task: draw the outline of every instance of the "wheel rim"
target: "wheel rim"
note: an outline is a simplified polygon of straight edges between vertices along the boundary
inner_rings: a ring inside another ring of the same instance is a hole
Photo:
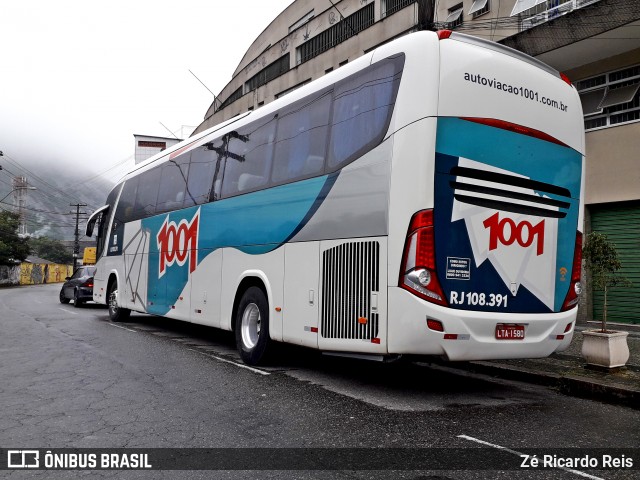
[[[261,317],[259,307],[254,303],[249,303],[246,307],[243,313],[241,325],[241,334],[243,343],[248,349],[252,349],[257,345],[260,334],[261,324]]]
[[[118,311],[117,296],[118,291],[119,290],[116,289],[112,290],[109,296],[109,312],[111,316],[113,316],[117,315]]]

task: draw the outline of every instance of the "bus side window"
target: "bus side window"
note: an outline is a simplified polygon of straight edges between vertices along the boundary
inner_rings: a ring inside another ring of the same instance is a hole
[[[133,220],[133,212],[139,179],[139,177],[135,177],[125,182],[123,190],[118,203],[113,224],[113,229],[117,228],[117,225]]]
[[[276,120],[274,116],[251,124],[239,131],[226,134],[222,141],[223,145],[226,143],[227,152],[225,154],[226,159],[222,185],[222,196],[226,197],[248,192],[267,185],[272,162]]]
[[[156,203],[158,195],[158,191],[161,172],[161,167],[156,167],[139,175],[140,180],[137,191],[133,215],[135,219],[145,218],[154,215],[156,210]]]
[[[125,223],[134,220],[133,214],[136,195],[139,181],[139,177],[134,177],[125,181],[115,212],[110,232],[108,234],[108,238],[105,238],[107,255],[109,256],[121,254]]]
[[[156,213],[166,212],[182,208],[184,200],[187,182],[190,154],[188,153],[179,156],[172,160],[170,160],[162,166],[162,169],[156,205]]]
[[[331,103],[331,91],[325,91],[312,98],[307,98],[281,113],[278,120],[278,132],[276,142],[272,179],[273,183],[282,183],[319,174],[323,171],[326,148],[326,141]]]
[[[206,146],[200,146],[192,150],[189,167],[187,187],[185,194],[184,207],[202,204],[208,202],[214,174],[216,166],[217,153]]]
[[[334,168],[345,164],[362,155],[382,141],[388,127],[399,83],[401,62],[397,59],[384,61],[369,68],[337,85],[335,90],[329,151],[329,167]]]

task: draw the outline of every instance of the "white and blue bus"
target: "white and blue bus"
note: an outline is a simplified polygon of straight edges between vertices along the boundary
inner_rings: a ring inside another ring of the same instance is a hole
[[[106,205],[93,214],[86,229],[90,237],[97,224],[98,256],[93,299],[109,305],[110,319],[120,321],[132,310],[234,331],[241,358],[250,365],[259,363],[272,342],[289,342],[329,352],[377,357],[409,354],[441,356],[453,360],[542,357],[567,348],[573,335],[580,284],[584,178],[584,136],[582,110],[577,92],[565,76],[534,59],[500,45],[460,34],[445,31],[414,33],[391,42],[265,106],[207,130],[159,154],[134,169],[109,194]]]

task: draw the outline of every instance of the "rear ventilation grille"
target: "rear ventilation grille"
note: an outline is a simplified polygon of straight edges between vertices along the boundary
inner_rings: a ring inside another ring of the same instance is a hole
[[[325,338],[354,339],[370,340],[378,337],[379,317],[375,303],[379,290],[379,243],[375,241],[344,243],[323,252],[322,271],[321,335]],[[375,301],[372,307],[372,297]]]
[[[463,167],[455,167],[450,171],[451,175],[456,176],[456,181],[451,181],[450,185],[454,192],[455,199],[461,202],[478,206],[521,214],[555,218],[565,218],[570,205],[571,194],[568,189],[522,177]],[[560,198],[551,198],[547,195],[553,195]],[[534,190],[535,194],[527,193]]]

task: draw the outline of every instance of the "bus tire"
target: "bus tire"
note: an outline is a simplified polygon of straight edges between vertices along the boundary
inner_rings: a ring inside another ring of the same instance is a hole
[[[109,317],[112,322],[119,322],[127,320],[129,318],[131,311],[128,309],[123,308],[118,306],[117,300],[118,294],[118,290],[117,281],[114,281],[110,286],[108,292],[108,305]]]
[[[269,314],[268,301],[263,290],[255,286],[251,286],[244,293],[238,305],[235,321],[235,335],[237,348],[242,359],[247,365],[257,365],[264,361],[270,343],[269,332]]]

